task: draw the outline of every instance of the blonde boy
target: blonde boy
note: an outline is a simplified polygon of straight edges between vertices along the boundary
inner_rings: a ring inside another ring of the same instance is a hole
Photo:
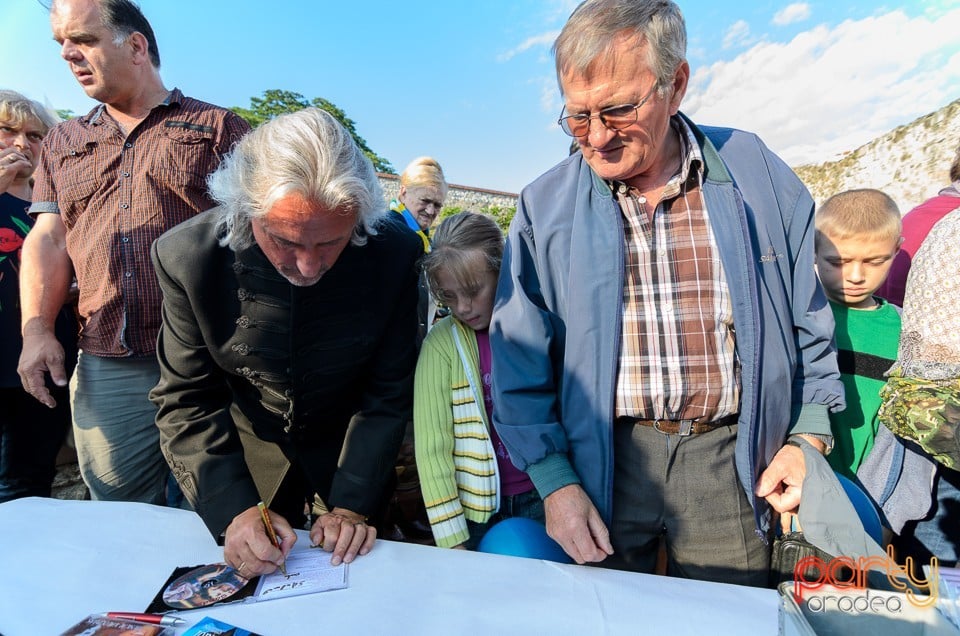
[[[901,325],[899,308],[873,295],[886,278],[902,240],[899,209],[891,198],[879,190],[859,189],[837,194],[826,201],[815,214],[816,239],[815,243],[817,272],[832,309],[836,324],[835,340],[838,351],[838,364],[846,393],[847,408],[842,412],[830,414],[835,446],[828,458],[835,470],[852,478],[873,447],[879,424],[877,414],[880,404],[879,392],[886,380],[884,374],[896,361]]]

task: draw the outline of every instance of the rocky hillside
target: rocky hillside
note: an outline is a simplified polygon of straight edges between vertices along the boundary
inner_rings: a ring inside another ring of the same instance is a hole
[[[895,200],[903,213],[935,194],[949,183],[949,167],[960,143],[960,98],[937,111],[919,118],[884,135],[836,160],[816,165],[801,166],[793,168],[810,190],[818,204],[835,193],[854,188],[876,188],[885,192]]]

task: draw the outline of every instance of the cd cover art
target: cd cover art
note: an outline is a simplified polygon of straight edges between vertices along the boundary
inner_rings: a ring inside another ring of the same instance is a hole
[[[249,585],[251,580],[242,576],[226,563],[218,563],[196,566],[176,568],[164,584],[146,611],[157,613],[206,607],[221,603],[243,600],[253,593],[256,585]]]
[[[172,629],[160,625],[143,623],[121,618],[111,618],[99,615],[90,615],[61,634],[61,636],[169,636],[175,633]]]
[[[213,618],[209,617],[204,617],[201,621],[194,625],[184,632],[182,636],[260,636],[260,635]]]

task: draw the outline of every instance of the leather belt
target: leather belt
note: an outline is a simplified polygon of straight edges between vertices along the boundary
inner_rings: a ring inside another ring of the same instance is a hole
[[[630,424],[651,427],[664,434],[675,434],[681,436],[688,436],[692,434],[701,434],[725,426],[737,424],[739,415],[733,414],[708,422],[702,422],[695,419],[671,420],[660,419],[652,420],[634,418],[629,416],[621,416],[616,419],[618,424]]]

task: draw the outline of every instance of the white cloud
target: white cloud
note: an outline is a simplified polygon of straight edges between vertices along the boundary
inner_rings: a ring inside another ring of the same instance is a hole
[[[728,49],[739,44],[743,44],[749,36],[750,32],[749,24],[744,20],[739,20],[730,26],[724,36],[722,45],[724,49]]]
[[[547,3],[547,18],[552,21],[557,20],[565,22],[582,0],[554,0],[556,1]]]
[[[848,20],[832,28],[822,25],[797,35],[789,42],[760,42],[730,61],[721,61],[695,70],[682,109],[698,122],[743,128],[759,133],[770,147],[792,165],[827,160],[844,151],[853,150],[881,134],[939,108],[960,95],[960,44],[955,36],[960,30],[960,8],[955,8],[932,20],[928,17],[910,18],[900,10],[855,21]]]
[[[804,2],[799,2],[790,4],[775,14],[773,18],[773,25],[783,26],[809,19],[811,12],[810,5]]]
[[[516,47],[498,56],[498,61],[503,62],[508,61],[517,55],[535,47],[550,47],[556,39],[560,32],[559,28],[558,30],[546,32],[529,38]]]
[[[554,76],[545,76],[533,81],[539,84],[540,91],[540,106],[542,111],[554,115],[559,116],[560,111],[564,106],[556,80]],[[551,127],[555,125],[552,119],[550,122]]]

